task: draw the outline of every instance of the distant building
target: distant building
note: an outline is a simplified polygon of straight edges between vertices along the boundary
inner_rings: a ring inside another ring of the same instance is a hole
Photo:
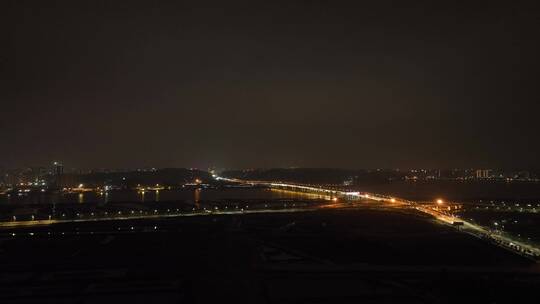
[[[29,176],[31,181],[37,183],[37,182],[41,182],[44,179],[47,172],[46,168],[42,167],[34,167],[30,168],[31,171]]]
[[[491,174],[490,173],[491,170],[487,169],[477,169],[476,172],[476,178],[481,179],[490,178]]]
[[[63,180],[64,172],[64,166],[59,162],[54,162],[53,164],[53,168],[54,184],[56,188],[63,188],[64,184]]]
[[[351,177],[349,178],[345,180],[344,180],[342,184],[345,186],[350,186],[354,184],[354,177]]]
[[[0,185],[4,185],[8,184],[8,175],[7,170],[6,170],[2,167],[0,167]]]
[[[521,172],[517,172],[514,176],[514,178],[519,179],[525,180],[529,180],[531,176],[530,172],[526,171],[519,171]]]

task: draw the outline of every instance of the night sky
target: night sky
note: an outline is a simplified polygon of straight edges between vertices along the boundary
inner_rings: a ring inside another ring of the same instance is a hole
[[[342,167],[346,168],[471,167],[531,168],[540,166],[540,91],[540,14],[538,8],[509,1],[503,5],[487,2],[473,6],[459,6],[450,0],[446,6],[439,1],[358,1],[345,3],[337,1],[66,1],[3,1],[0,5],[0,66],[1,134],[0,167],[46,165],[58,159],[70,167],[96,168],[151,167]]]

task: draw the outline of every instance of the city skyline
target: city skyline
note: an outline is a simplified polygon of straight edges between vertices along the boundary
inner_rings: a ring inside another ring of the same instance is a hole
[[[116,166],[109,167],[105,166],[87,167],[81,167],[61,161],[50,161],[52,162],[36,164],[36,163],[19,166],[8,166],[0,164],[0,170],[28,170],[32,169],[39,170],[48,170],[52,172],[56,166],[60,166],[64,170],[75,173],[80,172],[111,172],[134,171],[152,171],[166,169],[184,169],[210,171],[219,170],[217,171],[232,170],[261,170],[284,169],[327,169],[348,170],[353,171],[357,170],[372,171],[394,171],[398,172],[417,171],[469,171],[475,173],[477,171],[482,171],[484,176],[493,171],[516,171],[525,170],[538,171],[538,168],[532,167],[494,167],[480,166],[458,167],[389,167],[385,166],[377,167],[327,167],[323,166],[303,167],[299,166],[253,167],[222,167],[216,166],[200,167],[178,166],[179,167],[167,166],[162,167],[156,166],[131,166],[126,167]]]

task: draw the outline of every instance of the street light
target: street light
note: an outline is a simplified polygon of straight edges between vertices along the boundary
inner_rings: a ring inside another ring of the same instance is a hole
[[[441,199],[437,199],[436,203],[440,205],[441,204],[443,204],[443,200]]]

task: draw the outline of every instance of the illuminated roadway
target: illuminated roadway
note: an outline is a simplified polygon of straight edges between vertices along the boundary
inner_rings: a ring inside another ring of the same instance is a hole
[[[262,209],[236,208],[217,208],[211,209],[199,210],[192,212],[165,212],[149,214],[134,214],[126,213],[126,215],[116,215],[112,213],[108,216],[104,215],[88,216],[83,218],[71,219],[59,219],[37,220],[15,221],[10,221],[0,222],[0,227],[7,228],[42,226],[63,223],[91,222],[104,221],[132,220],[143,219],[156,219],[163,218],[186,217],[212,215],[239,215],[250,214],[273,213],[288,213],[314,211],[317,210],[318,206],[304,207],[298,208],[291,205],[286,205],[282,208]]]
[[[287,183],[267,181],[254,181],[224,178],[218,176],[214,176],[216,179],[225,181],[267,186],[267,187],[295,191],[315,193],[335,197],[341,197],[349,199],[364,199],[390,203],[395,206],[407,207],[432,216],[438,221],[456,228],[465,233],[481,238],[487,238],[493,241],[498,246],[529,257],[533,256],[540,257],[540,249],[534,245],[522,242],[507,234],[498,233],[494,233],[489,229],[454,216],[439,211],[434,209],[432,204],[421,204],[416,202],[385,195],[365,192],[360,192],[342,191],[337,189],[327,188],[311,185],[302,185]]]

